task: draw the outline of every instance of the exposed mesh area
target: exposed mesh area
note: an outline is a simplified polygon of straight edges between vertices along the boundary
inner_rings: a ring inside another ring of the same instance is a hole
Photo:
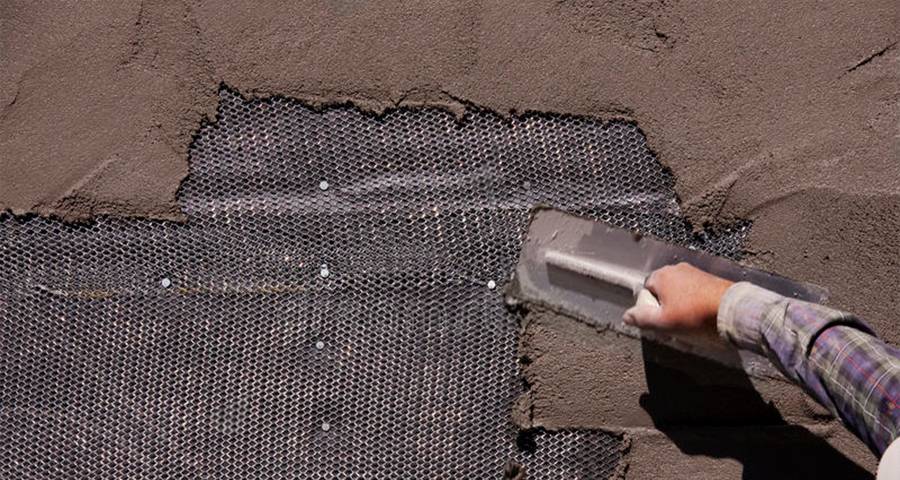
[[[537,433],[525,449],[508,419],[512,403],[521,390],[516,361],[517,318],[503,307],[502,291],[516,260],[529,209],[536,204],[551,205],[731,257],[738,252],[745,226],[703,238],[694,236],[679,215],[670,174],[654,159],[635,125],[538,114],[504,120],[488,112],[470,112],[463,121],[436,109],[398,110],[379,118],[344,107],[317,112],[287,98],[248,101],[223,89],[218,122],[203,127],[191,150],[191,172],[180,193],[187,224],[103,218],[82,226],[37,218],[0,221],[0,472],[2,478],[499,478],[509,460],[525,464],[531,479],[605,478],[617,467],[620,439],[600,432]]]

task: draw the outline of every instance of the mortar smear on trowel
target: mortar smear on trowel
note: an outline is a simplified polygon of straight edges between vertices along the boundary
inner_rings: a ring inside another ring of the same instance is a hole
[[[539,208],[532,212],[530,224],[513,278],[507,293],[507,302],[512,305],[537,304],[580,320],[599,328],[608,328],[634,338],[648,339],[682,351],[710,359],[758,376],[778,376],[777,371],[764,357],[748,352],[739,352],[717,337],[666,334],[643,331],[622,322],[623,311],[637,303],[658,305],[657,299],[644,286],[645,279],[654,270],[667,265],[686,262],[715,275],[734,281],[747,281],[784,295],[812,302],[822,302],[828,294],[824,289],[814,285],[796,282],[774,274],[746,267],[725,258],[667,243],[599,222],[547,208]]]

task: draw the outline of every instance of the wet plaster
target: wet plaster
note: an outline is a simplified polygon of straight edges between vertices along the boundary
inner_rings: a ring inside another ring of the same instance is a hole
[[[532,110],[635,120],[662,163],[672,169],[683,210],[697,228],[737,218],[753,220],[746,263],[830,288],[833,304],[864,316],[889,342],[900,343],[896,317],[900,219],[900,170],[897,121],[900,111],[900,54],[895,0],[827,2],[766,0],[754,2],[674,2],[662,0],[486,2],[482,1],[366,2],[182,1],[60,2],[44,0],[12,0],[0,5],[0,180],[0,210],[19,215],[33,213],[75,220],[103,214],[183,220],[175,195],[188,170],[187,149],[201,120],[214,118],[218,88],[224,83],[249,96],[286,95],[314,104],[351,103],[375,113],[399,106],[440,105],[459,113],[473,105],[510,115]],[[533,384],[535,420],[547,426],[648,426],[653,418],[639,402],[653,387],[643,375],[644,352],[638,345],[597,332],[575,340],[566,321],[545,321],[524,332],[522,350],[532,363],[525,369]],[[742,405],[739,398],[747,383],[717,375],[696,381],[691,390],[726,395],[738,410],[711,407],[712,421],[682,408],[659,410],[661,417],[674,424],[770,422],[771,409]],[[818,425],[819,417],[797,389],[749,381],[784,417]],[[581,402],[572,415],[553,414],[551,401],[571,406]],[[565,351],[572,359],[550,360]]]
[[[900,340],[891,309],[899,246],[887,237],[875,238],[867,233],[871,227],[890,234],[900,230],[900,220],[886,206],[898,204],[900,173],[897,118],[900,111],[900,74],[896,1],[888,0],[832,2],[671,2],[662,0],[482,2],[372,2],[176,1],[66,2],[13,0],[0,7],[0,205],[0,211],[49,215],[74,220],[105,214],[183,220],[176,198],[179,183],[187,174],[187,149],[201,121],[214,117],[218,88],[224,83],[249,96],[286,95],[315,104],[350,103],[375,112],[399,106],[440,105],[460,113],[472,104],[506,114],[538,110],[637,121],[661,162],[672,169],[684,211],[697,227],[741,217],[753,221],[750,263],[831,288],[836,305],[864,314],[892,343]],[[808,221],[824,205],[830,214]]]
[[[460,112],[472,104],[506,114],[529,111],[561,112],[637,121],[662,163],[673,169],[684,210],[697,226],[740,217],[755,221],[750,245],[755,261],[805,280],[821,269],[821,253],[811,250],[808,259],[794,257],[790,241],[835,238],[860,213],[855,207],[863,199],[896,204],[900,183],[897,118],[900,111],[900,75],[896,2],[889,0],[832,2],[669,2],[661,0],[624,1],[530,1],[496,4],[481,1],[396,3],[233,1],[220,2],[135,0],[114,3],[16,0],[0,8],[0,210],[77,219],[100,213],[180,219],[175,193],[187,170],[187,149],[201,119],[214,117],[218,87],[224,83],[250,96],[287,95],[315,104],[350,102],[374,112],[398,106],[439,105]],[[857,242],[840,247],[829,258],[856,274],[831,273],[823,284],[835,287],[840,304],[871,264],[854,261],[860,248],[881,259],[897,252],[896,245],[861,235]],[[834,204],[830,215],[812,228],[803,220],[825,198]],[[898,231],[896,215],[867,215],[867,222],[883,222],[887,231]]]
[[[624,435],[628,446],[620,466],[624,478],[776,479],[781,478],[868,478],[878,462],[868,449],[825,410],[800,389],[783,379],[750,377],[742,371],[593,326],[547,310],[533,309],[524,316],[519,348],[521,369],[527,388],[513,408],[512,420],[519,428],[555,431],[579,428],[597,429]],[[823,474],[830,472],[841,473],[834,477]]]
[[[0,151],[4,178],[0,206],[17,213],[34,212],[77,218],[97,212],[177,218],[174,193],[186,170],[186,150],[201,119],[214,116],[217,88],[223,82],[249,95],[286,95],[317,103],[351,102],[374,112],[401,105],[442,105],[458,111],[472,104],[502,112],[548,111],[637,120],[662,161],[674,170],[685,209],[700,224],[728,217],[754,217],[764,205],[776,208],[782,197],[821,188],[849,194],[897,194],[896,146],[898,33],[896,3],[889,0],[820,3],[765,1],[742,4],[642,1],[532,1],[496,4],[481,1],[396,3],[233,1],[223,2],[128,0],[111,5],[93,2],[9,1],[0,10],[0,43],[5,67],[0,75]]]
[[[599,329],[574,319],[538,309],[528,312],[520,339],[519,351],[521,370],[529,388],[516,405],[514,420],[520,428],[540,428],[551,430],[574,428],[594,428],[614,431],[622,428],[664,426],[689,426],[780,425],[787,421],[814,424],[829,422],[830,415],[793,385],[782,379],[750,378],[741,371],[726,367],[716,362],[676,351],[664,346],[631,338],[610,330]]]

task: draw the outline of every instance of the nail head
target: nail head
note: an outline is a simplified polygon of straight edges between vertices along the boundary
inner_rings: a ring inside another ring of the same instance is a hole
[[[325,343],[322,341],[317,341],[315,344],[315,348],[319,350],[323,350],[325,346]]]
[[[487,282],[487,287],[492,290],[496,288],[496,282],[493,280],[491,280]]]
[[[324,180],[319,183],[319,188],[323,191],[327,190],[329,187],[329,183],[326,181]]]
[[[163,288],[169,288],[172,284],[171,280],[168,278],[163,278],[160,283]]]

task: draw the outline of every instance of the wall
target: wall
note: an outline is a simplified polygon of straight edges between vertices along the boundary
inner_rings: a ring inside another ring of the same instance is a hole
[[[898,274],[900,211],[897,121],[900,105],[895,1],[791,2],[543,1],[503,2],[474,1],[361,4],[354,2],[307,2],[286,6],[273,2],[134,1],[114,2],[12,1],[0,6],[0,106],[0,208],[18,215],[34,213],[76,220],[107,214],[182,220],[174,195],[187,170],[187,149],[201,120],[214,116],[218,85],[225,83],[249,95],[282,94],[324,104],[350,102],[377,112],[399,105],[441,105],[458,112],[474,105],[507,114],[537,110],[637,121],[662,162],[674,171],[683,209],[698,227],[742,217],[754,221],[746,263],[830,288],[834,305],[862,315],[891,343],[900,341],[893,308],[900,300],[894,285]],[[608,420],[646,428],[649,419],[635,407],[631,411],[607,412]],[[804,415],[791,393],[772,392],[789,417]],[[537,341],[565,331],[557,321],[531,336]],[[629,395],[645,390],[636,365]],[[615,374],[615,362],[597,366],[599,376]],[[636,359],[636,346],[615,344]],[[634,453],[644,449],[636,436]]]

